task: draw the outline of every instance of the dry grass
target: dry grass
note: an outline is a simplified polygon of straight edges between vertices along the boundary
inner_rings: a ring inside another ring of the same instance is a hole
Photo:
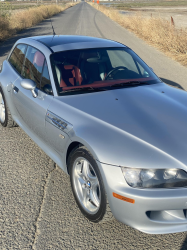
[[[74,5],[75,4],[68,3],[63,6],[57,5],[50,5],[35,7],[30,8],[26,10],[21,10],[18,12],[14,13],[10,15],[0,15],[0,41],[2,41],[6,39],[14,34],[18,31],[26,28],[31,27],[44,20]]]
[[[92,4],[91,5],[102,12],[110,18],[118,23],[125,28],[135,33],[139,37],[158,48],[177,61],[186,66],[187,66],[187,30],[183,29],[178,29],[171,23],[162,18],[155,18],[151,17],[149,18],[140,16],[142,14],[130,15],[124,15],[120,14],[117,10],[100,5]]]

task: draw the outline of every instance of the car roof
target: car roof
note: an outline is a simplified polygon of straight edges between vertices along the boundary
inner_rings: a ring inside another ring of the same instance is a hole
[[[45,45],[51,49],[55,52],[66,50],[94,48],[109,47],[126,47],[126,46],[120,43],[111,40],[93,37],[86,36],[66,35],[58,35],[52,36],[41,36],[29,37]]]

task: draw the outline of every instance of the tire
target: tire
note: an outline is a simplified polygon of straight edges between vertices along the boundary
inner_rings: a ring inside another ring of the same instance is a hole
[[[6,101],[5,98],[2,88],[0,86],[0,122],[3,127],[5,127],[9,128],[14,127],[17,125],[14,121],[12,117]]]
[[[102,223],[113,219],[114,218],[110,209],[106,193],[101,175],[97,164],[93,157],[84,145],[73,150],[70,154],[68,161],[68,169],[70,174],[70,178],[72,190],[76,201],[78,206],[85,217],[92,222],[97,223]]]

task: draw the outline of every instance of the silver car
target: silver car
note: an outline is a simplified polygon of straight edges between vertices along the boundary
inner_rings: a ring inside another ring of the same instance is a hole
[[[129,48],[122,44],[109,40],[80,36],[40,36],[21,39],[16,42],[7,58],[3,63],[0,73],[0,121],[2,126],[10,128],[19,125],[43,150],[54,161],[70,176],[72,190],[76,201],[83,214],[91,221],[95,223],[101,223],[114,218],[143,232],[155,234],[168,233],[187,231],[187,92],[169,86],[162,82],[148,66]]]

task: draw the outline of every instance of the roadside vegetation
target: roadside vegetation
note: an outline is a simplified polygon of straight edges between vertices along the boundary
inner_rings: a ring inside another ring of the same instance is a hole
[[[73,3],[69,3],[61,5],[55,5],[57,4],[49,5],[45,5],[37,6],[26,8],[24,5],[24,9],[20,9],[15,11],[11,11],[13,7],[9,4],[5,5],[3,2],[3,6],[2,8],[2,3],[0,1],[0,42],[10,37],[20,30],[31,27],[48,18],[56,14],[61,12],[66,9],[74,5]]]
[[[187,29],[180,29],[176,28],[173,19],[171,19],[171,22],[159,17],[142,17],[140,13],[133,15],[125,15],[121,14],[118,10],[100,5],[91,3],[91,5],[122,26],[127,29],[133,32],[138,36],[150,44],[158,48],[177,61],[186,66],[187,66]]]

